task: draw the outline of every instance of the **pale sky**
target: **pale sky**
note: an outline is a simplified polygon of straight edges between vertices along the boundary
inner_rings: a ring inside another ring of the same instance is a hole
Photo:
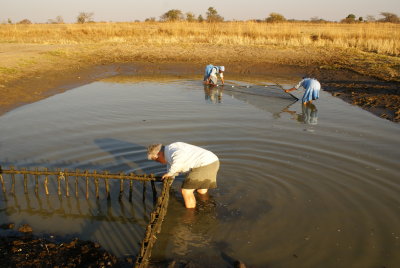
[[[372,15],[376,18],[381,18],[380,12],[390,12],[400,16],[400,0],[333,0],[329,1],[321,0],[277,0],[273,1],[267,0],[174,0],[0,0],[0,23],[7,21],[9,17],[14,23],[26,18],[35,23],[42,23],[60,16],[68,23],[76,22],[76,18],[80,12],[94,12],[94,21],[131,21],[138,20],[142,21],[153,16],[158,20],[161,15],[172,9],[180,9],[183,13],[190,12],[205,17],[206,12],[209,7],[214,7],[225,20],[232,20],[265,19],[272,12],[280,13],[287,19],[308,20],[313,17],[334,21],[338,21],[344,18],[349,14],[354,14],[357,18]]]

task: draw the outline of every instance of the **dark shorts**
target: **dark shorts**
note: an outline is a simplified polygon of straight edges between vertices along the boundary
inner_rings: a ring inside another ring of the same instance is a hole
[[[217,186],[216,179],[220,164],[218,160],[208,165],[197,168],[195,168],[191,169],[189,173],[187,174],[182,186],[183,189],[207,189],[216,188]]]

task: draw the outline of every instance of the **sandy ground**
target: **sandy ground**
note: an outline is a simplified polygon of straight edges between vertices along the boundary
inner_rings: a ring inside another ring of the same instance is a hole
[[[93,64],[93,62],[76,64],[76,59],[69,60],[66,56],[61,59],[52,57],[52,53],[63,49],[63,45],[48,45],[0,44],[0,115],[19,106],[39,100],[75,87],[100,79],[118,75],[168,75],[197,77],[201,80],[205,63],[198,59],[184,61],[178,57],[176,61],[169,60],[152,60],[141,58],[132,58],[132,62],[127,60]],[[270,50],[271,55],[267,55],[267,60],[261,63],[226,61],[226,79],[235,79],[240,80],[252,78],[274,79],[278,82],[287,81],[287,77],[300,77],[307,75],[317,78],[321,83],[323,89],[346,101],[359,106],[383,118],[396,122],[400,122],[400,83],[380,80],[343,69],[322,68],[313,62],[299,66],[282,63],[282,60],[276,60],[280,64],[274,63],[273,57],[286,58],[295,52],[288,51],[274,54]]]

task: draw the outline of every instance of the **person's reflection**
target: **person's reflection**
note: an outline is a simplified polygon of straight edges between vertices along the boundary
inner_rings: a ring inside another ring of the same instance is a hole
[[[316,125],[318,120],[318,111],[314,103],[308,103],[306,104],[302,104],[302,112],[298,114],[294,111],[292,111],[288,110],[288,107],[283,110],[283,112],[286,112],[293,115],[293,119],[298,120],[296,121],[311,125]]]
[[[223,86],[207,85],[204,86],[205,100],[208,102],[214,103],[214,104],[223,102],[222,101],[222,98]]]
[[[182,201],[179,195],[173,190],[171,190],[170,201],[168,208],[168,215],[173,215],[173,217],[166,218],[162,227],[169,230],[158,238],[159,245],[168,245],[168,250],[172,252],[172,255],[179,256],[179,259],[192,258],[199,252],[214,245],[212,243],[213,239],[210,235],[210,230],[213,230],[218,225],[217,216],[217,207],[216,202],[211,195],[207,194],[203,195],[197,195],[199,198],[196,208],[191,209],[187,209],[182,206]],[[160,249],[156,251],[165,251],[165,249]]]
[[[300,122],[304,122],[305,124],[316,125],[318,120],[318,111],[314,103],[308,103],[306,104],[302,104],[302,112],[299,116],[298,114],[297,120]]]

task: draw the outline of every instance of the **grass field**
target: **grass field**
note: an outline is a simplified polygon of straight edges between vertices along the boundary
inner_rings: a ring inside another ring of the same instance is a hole
[[[0,87],[20,79],[34,76],[51,71],[61,72],[68,69],[77,69],[90,66],[118,63],[141,62],[167,62],[171,63],[178,62],[195,63],[201,65],[210,63],[228,65],[231,70],[240,73],[249,71],[240,68],[245,65],[280,64],[300,66],[313,66],[323,69],[346,69],[389,81],[400,81],[400,49],[398,40],[400,40],[400,24],[384,23],[356,23],[352,24],[297,22],[273,23],[250,22],[193,23],[185,22],[146,22],[112,23],[62,24],[0,24]]]
[[[396,56],[400,55],[400,25],[387,23],[363,23],[351,24],[329,23],[267,23],[245,22],[205,23],[174,22],[162,23],[138,22],[134,23],[100,23],[78,24],[37,24],[25,25],[21,24],[9,25],[0,25],[0,42],[51,44],[119,44],[130,43],[148,45],[172,44],[180,46],[189,44],[243,46],[309,47],[337,48],[342,49],[355,48],[365,52],[371,52],[385,55]]]

